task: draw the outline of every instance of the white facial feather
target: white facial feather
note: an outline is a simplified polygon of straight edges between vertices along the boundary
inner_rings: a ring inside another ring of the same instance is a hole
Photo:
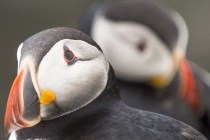
[[[14,132],[16,131],[12,132],[9,138],[9,140],[17,140],[16,132]],[[48,140],[44,138],[40,139],[32,139],[35,140]],[[33,140],[29,138],[29,139],[26,140]]]
[[[176,47],[180,48],[183,52],[185,54],[186,54],[186,50],[188,45],[189,35],[188,27],[187,27],[186,23],[180,14],[175,11],[171,11],[171,14],[172,18],[178,29],[178,31],[179,33],[177,42]]]
[[[186,24],[184,20],[180,14],[175,11],[172,11],[171,14],[172,18],[174,21],[178,29],[179,34],[176,46],[177,48],[181,48],[179,49],[183,52],[184,56],[186,53],[189,37],[189,32]]]
[[[89,44],[85,42],[80,40],[76,40],[64,39],[55,44],[52,48],[44,57],[39,66],[37,74],[37,81],[41,91],[48,89],[54,92],[56,96],[55,102],[48,105],[41,105],[41,117],[44,119],[50,119],[69,113],[78,109],[86,105],[91,102],[100,95],[105,88],[107,83],[108,77],[109,65],[101,51],[99,51],[96,47]],[[78,59],[75,63],[71,65],[67,65],[63,55],[64,54],[63,47],[65,45],[75,54]],[[62,109],[62,113],[54,114],[53,113],[57,106]]]
[[[169,51],[164,43],[158,38],[154,32],[147,27],[143,25],[132,22],[114,22],[106,19],[102,16],[97,16],[93,25],[92,34],[93,39],[100,45],[105,55],[113,67],[115,71],[118,78],[130,81],[138,81],[147,80],[153,76],[163,76],[168,74],[173,68],[173,59]],[[143,41],[147,42],[146,43],[146,51],[141,52],[136,49],[137,44]]]
[[[9,140],[17,140],[15,131],[13,132],[12,132],[9,138]]]
[[[18,48],[17,52],[17,56],[18,66],[17,70],[19,71],[20,60],[21,56],[21,52],[23,45],[23,43],[21,43]]]

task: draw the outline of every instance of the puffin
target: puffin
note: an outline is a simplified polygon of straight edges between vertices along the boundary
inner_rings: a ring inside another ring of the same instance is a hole
[[[210,79],[209,73],[207,72],[194,62],[190,61],[186,58],[186,51],[188,43],[189,33],[187,26],[181,15],[164,4],[159,1],[149,0],[123,0],[119,1],[115,1],[91,5],[81,17],[78,23],[78,29],[91,36],[100,46],[108,60],[111,64],[118,80],[118,84],[122,100],[128,105],[134,108],[141,109],[167,115],[190,125],[201,131],[210,137]]]
[[[119,91],[117,87],[116,80],[113,69],[103,54],[100,47],[87,35],[78,30],[66,27],[58,27],[45,30],[34,35],[23,42],[19,47],[17,52],[18,68],[18,73],[11,88],[7,104],[5,116],[5,131],[7,134],[12,133],[9,140],[67,140],[71,139],[78,140],[92,140],[96,139],[105,140],[116,139],[125,140],[130,139],[135,140],[160,140],[164,139],[173,140],[190,140],[194,139],[199,140],[206,140],[206,138],[198,131],[192,127],[172,118],[154,113],[132,108],[126,105],[121,101]]]

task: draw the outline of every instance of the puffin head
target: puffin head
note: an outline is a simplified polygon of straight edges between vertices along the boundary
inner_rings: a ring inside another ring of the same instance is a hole
[[[98,9],[93,20],[93,22],[90,33],[94,40],[99,44],[108,60],[114,68],[117,77],[122,80],[133,82],[147,82],[153,86],[159,88],[167,86],[171,81],[175,75],[180,61],[185,57],[185,53],[188,40],[188,30],[185,22],[179,14],[160,3],[150,0],[124,0],[105,5]]]
[[[50,120],[77,110],[87,105],[99,96],[105,88],[107,83],[109,70],[109,65],[98,45],[86,35],[81,32],[74,29],[62,27],[63,28],[55,28],[46,30],[34,35],[26,40],[19,46],[17,54],[18,64],[18,74],[12,86],[8,100],[5,117],[5,128],[7,134],[22,128],[34,126],[42,120]]]

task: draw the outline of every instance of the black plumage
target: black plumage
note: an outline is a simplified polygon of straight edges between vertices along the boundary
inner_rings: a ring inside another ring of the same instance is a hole
[[[180,73],[180,68],[177,69],[176,74],[171,82],[168,86],[161,88],[156,88],[147,83],[143,82],[132,82],[118,79],[118,84],[120,91],[122,99],[126,104],[134,108],[146,110],[166,115],[174,118],[184,122],[194,127],[202,132],[209,137],[210,131],[210,117],[209,113],[210,111],[209,96],[210,86],[208,81],[204,80],[204,77],[208,78],[208,74],[203,75],[198,66],[188,61],[187,63],[190,65],[190,69],[195,80],[195,84],[198,92],[199,107],[195,109],[184,99],[181,96],[182,93],[179,91],[182,84],[182,80]],[[80,19],[78,26],[79,29],[92,36],[91,32],[94,25],[96,19],[94,18],[99,12],[101,16],[104,16],[108,20],[117,23],[130,21],[142,24],[150,28],[154,33],[158,35],[162,41],[166,44],[169,50],[173,50],[176,46],[177,39],[180,35],[180,31],[175,23],[172,19],[171,9],[161,3],[156,2],[148,0],[124,0],[122,1],[116,1],[112,3],[106,3],[99,5],[99,4],[89,8]],[[85,17],[92,17],[87,21]],[[89,27],[84,28],[87,22]]]
[[[203,135],[196,130],[189,126],[181,122],[168,117],[149,112],[134,109],[127,106],[120,100],[120,95],[117,86],[113,70],[110,65],[110,68],[108,74],[108,79],[107,84],[103,92],[95,100],[83,107],[73,112],[59,117],[51,120],[43,120],[38,124],[32,127],[26,128],[16,131],[17,139],[38,139],[61,140],[59,139],[68,140],[70,139],[81,140],[85,139],[90,140],[97,139],[108,140],[112,139],[114,140],[119,139],[121,140],[126,139],[159,140],[165,139],[176,140],[185,140],[190,139],[203,140],[207,139]],[[51,38],[60,38],[61,32],[65,34],[69,34],[68,39],[72,37],[76,40],[82,40],[86,38],[88,43],[95,44],[95,47],[99,47],[92,40],[82,33],[78,31],[72,29],[64,28],[58,28],[54,29],[47,30],[36,35],[29,39],[31,44],[39,43],[39,37],[44,37],[41,35],[47,35],[50,33]],[[34,45],[38,47],[44,47],[40,50],[49,50],[50,46],[40,46]],[[26,48],[34,49],[31,46],[25,45],[25,51],[30,50]],[[39,56],[45,56],[41,53],[47,53],[45,52],[39,51]],[[44,43],[44,44],[48,44],[48,40]],[[37,38],[34,41],[33,38]],[[40,60],[43,58],[39,58]]]
[[[175,47],[179,34],[177,26],[171,18],[171,10],[165,6],[153,1],[139,0],[138,1],[134,0],[124,0],[120,2],[116,0],[107,4],[107,3],[103,5],[104,4],[94,4],[89,7],[85,13],[81,17],[78,23],[78,29],[79,29],[89,35],[92,35],[91,31],[95,18],[96,13],[100,13],[109,20],[117,22],[125,21],[127,22],[131,21],[135,21],[136,23],[140,23],[152,29],[169,48],[171,50]]]
[[[127,140],[128,139],[159,140],[166,139],[175,140],[180,139],[178,140],[192,139],[201,140],[205,139],[200,133],[191,127],[171,118],[153,113],[140,110],[133,109],[127,106],[120,101],[118,89],[117,89],[113,72],[113,70],[110,70],[109,75],[109,80],[106,88],[99,98],[98,98],[87,106],[72,113],[49,121],[43,121],[37,125],[33,127],[20,130],[16,132],[18,139],[25,139],[46,138],[50,140],[57,140],[62,139],[67,140],[72,139],[79,140],[88,139],[86,140],[100,139],[104,140],[113,139]]]
[[[142,82],[138,83],[129,82],[118,80],[118,83],[120,90],[122,100],[128,105],[132,107],[162,114],[169,116],[186,123],[190,125],[199,130],[207,136],[209,137],[210,127],[209,118],[210,118],[209,114],[210,106],[210,94],[209,96],[210,87],[207,82],[203,78],[203,76],[210,76],[207,74],[202,74],[199,67],[195,63],[189,62],[191,68],[193,72],[193,76],[195,77],[196,81],[196,88],[198,89],[198,93],[199,107],[194,109],[186,100],[181,97],[180,86],[182,83],[182,79],[180,76],[180,72],[178,69],[177,73],[170,84],[164,88],[155,88],[149,85]]]

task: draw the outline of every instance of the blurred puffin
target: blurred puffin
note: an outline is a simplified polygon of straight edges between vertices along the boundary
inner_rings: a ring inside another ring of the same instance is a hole
[[[166,6],[154,0],[121,0],[104,4],[91,6],[81,18],[79,25],[79,29],[88,34],[100,45],[106,57],[113,67],[118,81],[122,99],[126,104],[132,107],[142,109],[167,115],[189,124],[203,132],[203,133],[210,134],[210,93],[209,95],[210,87],[209,74],[193,63],[185,59],[185,54],[188,41],[188,30],[185,22],[181,16],[176,12],[170,9]]]
[[[125,140],[129,139],[160,140],[164,139],[173,140],[188,140],[186,139],[207,140],[203,135],[193,128],[181,122],[168,117],[144,111],[133,109],[125,105],[120,101],[119,92],[116,86],[114,72],[97,44],[86,35],[77,30],[65,27],[46,30],[34,35],[22,43],[18,49],[17,55],[18,61],[18,74],[11,89],[6,110],[5,121],[5,129],[7,133],[13,132],[10,138],[12,140],[34,139],[49,140],[67,140],[71,139],[76,140],[87,140],[100,139],[105,140],[116,139]]]

